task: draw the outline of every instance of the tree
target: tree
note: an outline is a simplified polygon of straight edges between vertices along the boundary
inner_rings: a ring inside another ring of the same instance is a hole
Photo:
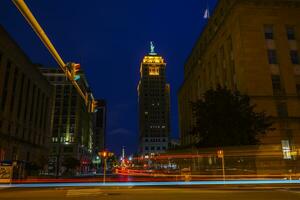
[[[210,89],[204,94],[202,99],[191,103],[195,125],[191,133],[191,134],[196,140],[195,145],[203,147],[220,147],[227,146],[250,145],[254,145],[259,143],[258,138],[259,135],[264,134],[268,131],[273,129],[271,128],[272,124],[271,117],[267,116],[265,112],[254,112],[256,105],[251,105],[249,96],[240,94],[239,92],[232,92],[226,88],[221,88],[219,85],[216,90]]]

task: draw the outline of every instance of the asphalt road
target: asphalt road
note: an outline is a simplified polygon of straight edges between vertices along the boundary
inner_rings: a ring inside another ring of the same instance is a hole
[[[80,200],[150,200],[217,200],[289,200],[300,200],[300,189],[285,189],[279,188],[275,189],[267,188],[245,188],[241,189],[203,188],[152,188],[154,187],[146,188],[131,188],[127,187],[117,188],[96,188],[63,188],[49,189],[45,188],[41,189],[4,189],[0,190],[0,199],[7,200],[59,200],[63,199]]]

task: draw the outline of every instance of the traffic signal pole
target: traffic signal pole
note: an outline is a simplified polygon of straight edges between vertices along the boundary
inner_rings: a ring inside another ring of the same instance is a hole
[[[67,77],[69,79],[80,95],[84,100],[86,105],[88,105],[88,101],[87,94],[84,94],[77,82],[74,79],[74,77],[72,77],[72,73],[68,70],[65,63],[61,57],[48,37],[34,16],[24,1],[25,0],[12,0],[15,5],[30,25],[35,32],[46,47],[50,53],[56,61]]]

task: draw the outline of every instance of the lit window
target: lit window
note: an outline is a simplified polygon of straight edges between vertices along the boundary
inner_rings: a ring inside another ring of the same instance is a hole
[[[158,76],[159,74],[159,67],[149,67],[149,75],[152,76]]]
[[[291,152],[291,150],[289,140],[282,140],[281,143],[282,141],[282,146],[283,158],[286,159],[292,159]]]

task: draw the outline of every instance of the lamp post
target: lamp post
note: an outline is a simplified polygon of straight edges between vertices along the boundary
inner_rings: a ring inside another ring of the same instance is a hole
[[[110,153],[107,151],[102,151],[97,154],[104,160],[103,166],[104,164],[103,169],[103,183],[105,183],[106,174],[107,162],[106,164],[107,157],[112,153]]]
[[[103,157],[104,162],[103,177],[103,183],[107,182],[106,181],[106,176],[107,162],[107,158],[115,156],[114,155],[114,153],[106,151],[101,151],[103,152],[98,152],[98,154],[102,159]]]
[[[103,183],[107,182],[106,181],[106,171],[107,165],[106,161],[108,156],[108,152],[107,151],[103,151],[98,153],[101,158],[103,158],[104,162],[103,175]]]
[[[222,150],[218,150],[217,153],[217,157],[220,158],[221,158],[222,164],[222,169],[223,177],[223,181],[225,181],[225,164],[224,155],[224,151]]]

